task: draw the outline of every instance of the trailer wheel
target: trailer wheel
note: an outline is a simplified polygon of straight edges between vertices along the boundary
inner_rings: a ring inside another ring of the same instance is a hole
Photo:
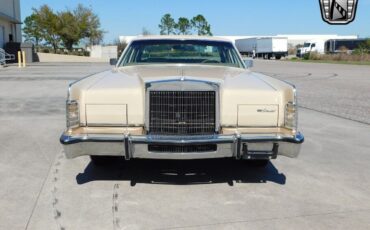
[[[279,55],[275,56],[276,61],[277,60],[280,60],[281,59],[281,55]]]

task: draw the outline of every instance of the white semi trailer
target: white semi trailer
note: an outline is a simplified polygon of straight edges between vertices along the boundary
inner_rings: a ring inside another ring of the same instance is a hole
[[[254,57],[261,57],[265,59],[272,59],[270,58],[280,59],[288,55],[288,39],[285,37],[259,37],[255,38],[240,39],[236,40],[235,44],[241,54]]]

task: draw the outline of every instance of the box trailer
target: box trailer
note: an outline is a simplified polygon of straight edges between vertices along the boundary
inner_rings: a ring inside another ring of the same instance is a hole
[[[237,48],[242,55],[246,55],[252,57],[254,53],[255,54],[257,46],[257,38],[247,38],[243,39],[237,39],[235,42],[235,44]]]
[[[327,54],[334,53],[340,53],[344,52],[351,53],[356,49],[365,44],[367,40],[365,39],[332,39],[325,42],[325,53],[329,53]]]
[[[288,55],[288,39],[284,37],[260,37],[258,38],[238,39],[235,44],[241,54],[254,57],[261,57],[265,59],[270,59],[272,58],[279,59]]]

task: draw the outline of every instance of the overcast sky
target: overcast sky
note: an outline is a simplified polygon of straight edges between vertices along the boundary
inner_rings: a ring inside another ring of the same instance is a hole
[[[32,8],[37,8],[43,4],[47,4],[55,10],[58,11],[68,8],[74,8],[79,2],[91,8],[100,16],[102,27],[106,32],[104,40],[107,44],[112,41],[120,35],[139,35],[144,27],[152,33],[157,35],[159,32],[158,25],[162,16],[166,13],[170,13],[175,19],[182,16],[190,18],[198,14],[203,14],[212,26],[212,31],[214,35],[265,35],[288,34],[324,34],[357,35],[364,37],[370,36],[370,0],[359,0],[359,4],[356,19],[353,23],[343,26],[337,26],[329,25],[322,21],[319,4],[319,0],[198,0],[108,0],[82,0],[78,1],[72,0],[33,0],[31,1],[21,0],[22,18],[23,19],[32,13]]]

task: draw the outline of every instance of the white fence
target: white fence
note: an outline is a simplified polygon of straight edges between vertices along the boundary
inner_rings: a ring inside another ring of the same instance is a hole
[[[117,58],[118,53],[117,52],[117,46],[105,46],[98,45],[90,47],[89,46],[90,56],[90,57],[95,58],[102,58],[104,59]]]

